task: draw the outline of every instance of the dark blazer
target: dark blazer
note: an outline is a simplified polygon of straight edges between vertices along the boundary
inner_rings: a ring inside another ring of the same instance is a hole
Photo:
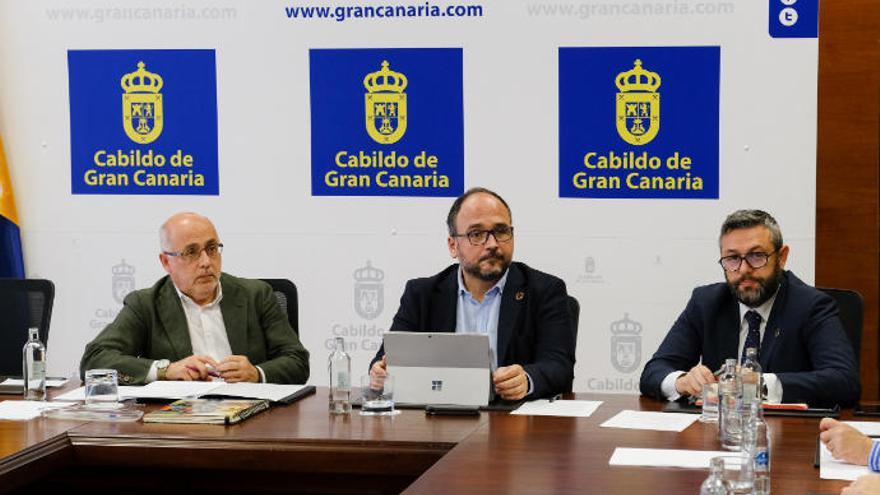
[[[143,384],[153,361],[159,359],[180,360],[193,354],[185,313],[180,299],[170,278],[166,275],[152,287],[132,292],[125,298],[123,308],[114,320],[86,347],[80,366],[81,374],[87,369],[102,368],[117,369],[121,384]],[[280,308],[270,286],[263,281],[239,278],[223,273],[220,278],[223,294],[220,306],[231,350],[234,355],[246,355],[252,364],[261,366],[268,383],[305,383],[309,375],[308,354]]]
[[[770,314],[760,348],[760,362],[763,372],[776,374],[783,388],[783,402],[806,402],[813,406],[850,405],[858,400],[860,392],[859,376],[852,347],[842,327],[835,302],[828,296],[803,282],[790,272],[786,270]],[[687,371],[701,361],[712,371],[720,368],[725,358],[738,358],[740,323],[738,302],[724,282],[696,288],[690,300],[650,361],[645,365],[640,382],[641,393],[662,400],[661,382],[668,374],[676,370]]]
[[[523,263],[515,262],[510,265],[502,297],[499,317],[497,350],[499,367],[520,363],[531,378],[534,389],[530,398],[544,397],[571,390],[575,358],[576,332],[569,309],[565,284],[560,278],[532,269]],[[431,332],[455,332],[457,312],[458,264],[453,264],[438,274],[428,278],[413,279],[407,282],[398,311],[394,318],[390,331]],[[385,354],[382,346],[374,359],[374,363]]]

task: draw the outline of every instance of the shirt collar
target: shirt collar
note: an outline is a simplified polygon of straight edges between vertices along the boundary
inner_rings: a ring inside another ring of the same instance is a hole
[[[753,310],[759,314],[762,319],[761,321],[765,323],[768,321],[771,310],[779,291],[777,287],[777,291],[766,301],[759,306],[753,308],[746,305],[741,302],[738,303],[740,316],[740,322],[742,322],[746,314],[749,310]]]
[[[188,304],[197,307],[208,308],[220,303],[222,299],[222,285],[218,279],[217,294],[213,301],[207,304],[203,305],[198,304],[188,296],[179,289],[176,285],[172,283],[180,299],[184,304]]]
[[[508,268],[494,286],[487,291],[486,295],[492,294],[495,292],[502,295],[510,269]],[[463,275],[461,266],[459,265],[457,277],[458,287],[458,294],[460,295],[465,294],[470,295],[470,293],[465,286],[463,280]]]

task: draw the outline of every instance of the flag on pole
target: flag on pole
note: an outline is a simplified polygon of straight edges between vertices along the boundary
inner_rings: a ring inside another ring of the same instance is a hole
[[[24,268],[19,227],[11,181],[3,150],[2,139],[0,139],[0,277],[24,278]]]

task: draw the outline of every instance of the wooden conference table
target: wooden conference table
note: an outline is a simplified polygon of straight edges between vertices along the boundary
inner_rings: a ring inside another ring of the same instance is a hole
[[[478,417],[433,417],[409,409],[392,418],[362,417],[355,412],[349,417],[330,416],[327,411],[327,388],[319,388],[316,394],[291,405],[276,407],[233,426],[82,422],[40,419],[24,422],[0,421],[0,492],[64,492],[109,489],[117,493],[154,493],[184,490],[188,493],[391,493],[424,494],[508,493],[697,494],[706,470],[611,467],[607,463],[615,447],[632,447],[719,450],[715,426],[697,422],[681,433],[628,430],[598,427],[602,422],[624,409],[659,410],[662,403],[635,396],[577,394],[575,398],[605,401],[590,418],[567,418],[512,416],[502,412],[483,413]],[[776,494],[836,494],[848,482],[820,480],[813,465],[819,419],[815,418],[767,418],[773,433],[772,492]]]

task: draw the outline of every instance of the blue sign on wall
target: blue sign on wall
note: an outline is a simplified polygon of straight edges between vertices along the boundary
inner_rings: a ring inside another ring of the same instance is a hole
[[[559,193],[561,197],[606,198],[719,198],[719,97],[720,47],[699,47],[559,48]]]
[[[430,48],[426,49],[314,49],[310,51],[312,174],[312,194],[316,196],[458,196],[463,190],[463,131],[462,50],[457,48]]]
[[[818,0],[769,0],[769,35],[774,38],[818,38]]]
[[[72,194],[168,194],[219,195],[215,50],[70,50],[68,56],[70,105]]]

